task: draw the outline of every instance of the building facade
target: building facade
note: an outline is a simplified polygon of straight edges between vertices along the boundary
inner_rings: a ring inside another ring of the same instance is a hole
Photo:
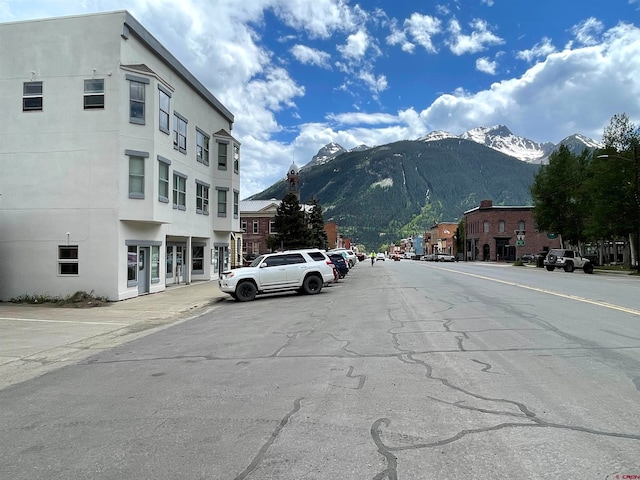
[[[548,250],[552,248],[561,248],[561,240],[555,236],[536,230],[535,225],[532,206],[494,206],[491,200],[482,200],[479,206],[464,213],[465,223],[465,240],[467,260],[496,261],[513,261],[527,253],[536,253]]]
[[[422,236],[426,239],[424,250],[424,254],[445,254],[457,256],[456,241],[457,223],[453,222],[440,222],[440,223],[433,225],[431,229]]]
[[[232,137],[233,115],[162,45],[126,11],[0,24],[0,97],[0,264],[0,301],[23,295],[65,296],[83,290],[115,301],[164,290],[168,285],[213,279],[236,259],[242,248],[239,213],[240,143]]]

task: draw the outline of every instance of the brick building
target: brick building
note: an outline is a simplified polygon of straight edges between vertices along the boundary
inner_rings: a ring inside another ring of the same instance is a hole
[[[535,253],[561,247],[561,242],[559,238],[552,238],[545,232],[538,231],[535,226],[533,214],[533,206],[493,206],[492,200],[482,200],[479,206],[464,212],[465,224],[465,242],[468,260],[499,261],[497,260],[513,261],[526,253]],[[524,232],[524,245],[518,245],[516,231]]]
[[[455,235],[458,227],[457,223],[453,222],[442,222],[435,225],[428,231],[424,233],[424,254],[442,254],[457,255]]]

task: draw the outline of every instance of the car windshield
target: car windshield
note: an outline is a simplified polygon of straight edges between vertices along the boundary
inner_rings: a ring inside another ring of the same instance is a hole
[[[249,266],[252,267],[257,267],[261,262],[264,258],[264,255],[260,255],[254,260],[253,260]]]

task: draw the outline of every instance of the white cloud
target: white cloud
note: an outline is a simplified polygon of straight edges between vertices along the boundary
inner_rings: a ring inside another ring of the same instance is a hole
[[[485,20],[476,19],[470,24],[473,30],[470,35],[466,35],[462,34],[462,29],[459,23],[455,18],[449,21],[449,31],[451,36],[447,42],[451,51],[456,55],[462,55],[468,53],[474,53],[485,50],[488,45],[499,45],[504,43],[503,39],[489,31]]]
[[[417,13],[413,13],[410,18],[405,20],[404,25],[406,31],[412,38],[414,42],[420,45],[429,52],[433,53],[437,52],[437,48],[433,45],[432,37],[441,32],[441,21],[434,17]]]
[[[492,75],[496,75],[497,61],[492,61],[485,57],[481,57],[476,60],[476,70]]]
[[[391,25],[391,33],[386,38],[387,44],[394,46],[400,44],[402,50],[408,53],[413,53],[415,49],[415,45],[407,40],[406,34],[403,30],[399,29],[397,25],[397,21],[394,21]]]
[[[387,89],[388,83],[385,75],[379,75],[377,76],[371,72],[363,70],[358,74],[358,78],[364,81],[364,83],[368,86],[370,91],[374,94],[374,98],[377,98],[377,95]]]
[[[325,68],[330,68],[329,61],[330,63],[331,56],[326,52],[302,45],[298,44],[291,47],[291,53],[300,63],[313,65]]]
[[[490,7],[494,5],[494,0],[481,0],[481,3],[483,3]]]
[[[343,125],[359,125],[364,124],[369,125],[388,124],[398,122],[398,117],[393,115],[382,113],[348,112],[350,113],[331,114],[326,117],[328,121],[331,121]]]
[[[361,29],[355,33],[348,36],[346,44],[337,46],[337,50],[341,53],[343,57],[349,61],[358,61],[363,58],[370,44],[370,38],[366,31]]]
[[[517,52],[516,57],[524,60],[530,62],[543,58],[545,58],[552,53],[554,53],[556,50],[551,41],[551,39],[544,37],[541,42],[536,44],[530,49]]]
[[[596,44],[599,42],[599,38],[604,28],[603,23],[592,17],[572,27],[572,32],[575,36],[579,44],[587,46]]]

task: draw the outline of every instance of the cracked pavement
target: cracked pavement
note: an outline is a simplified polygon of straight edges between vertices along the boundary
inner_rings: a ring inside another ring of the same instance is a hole
[[[460,263],[445,267],[409,260],[375,265],[359,264],[344,280],[315,296],[284,294],[263,297],[246,305],[226,300],[206,315],[133,341],[38,378],[1,390],[0,475],[14,479],[58,478],[339,479],[380,479],[613,478],[640,474],[640,301],[636,294],[640,280],[569,274],[550,275],[545,270]]]

